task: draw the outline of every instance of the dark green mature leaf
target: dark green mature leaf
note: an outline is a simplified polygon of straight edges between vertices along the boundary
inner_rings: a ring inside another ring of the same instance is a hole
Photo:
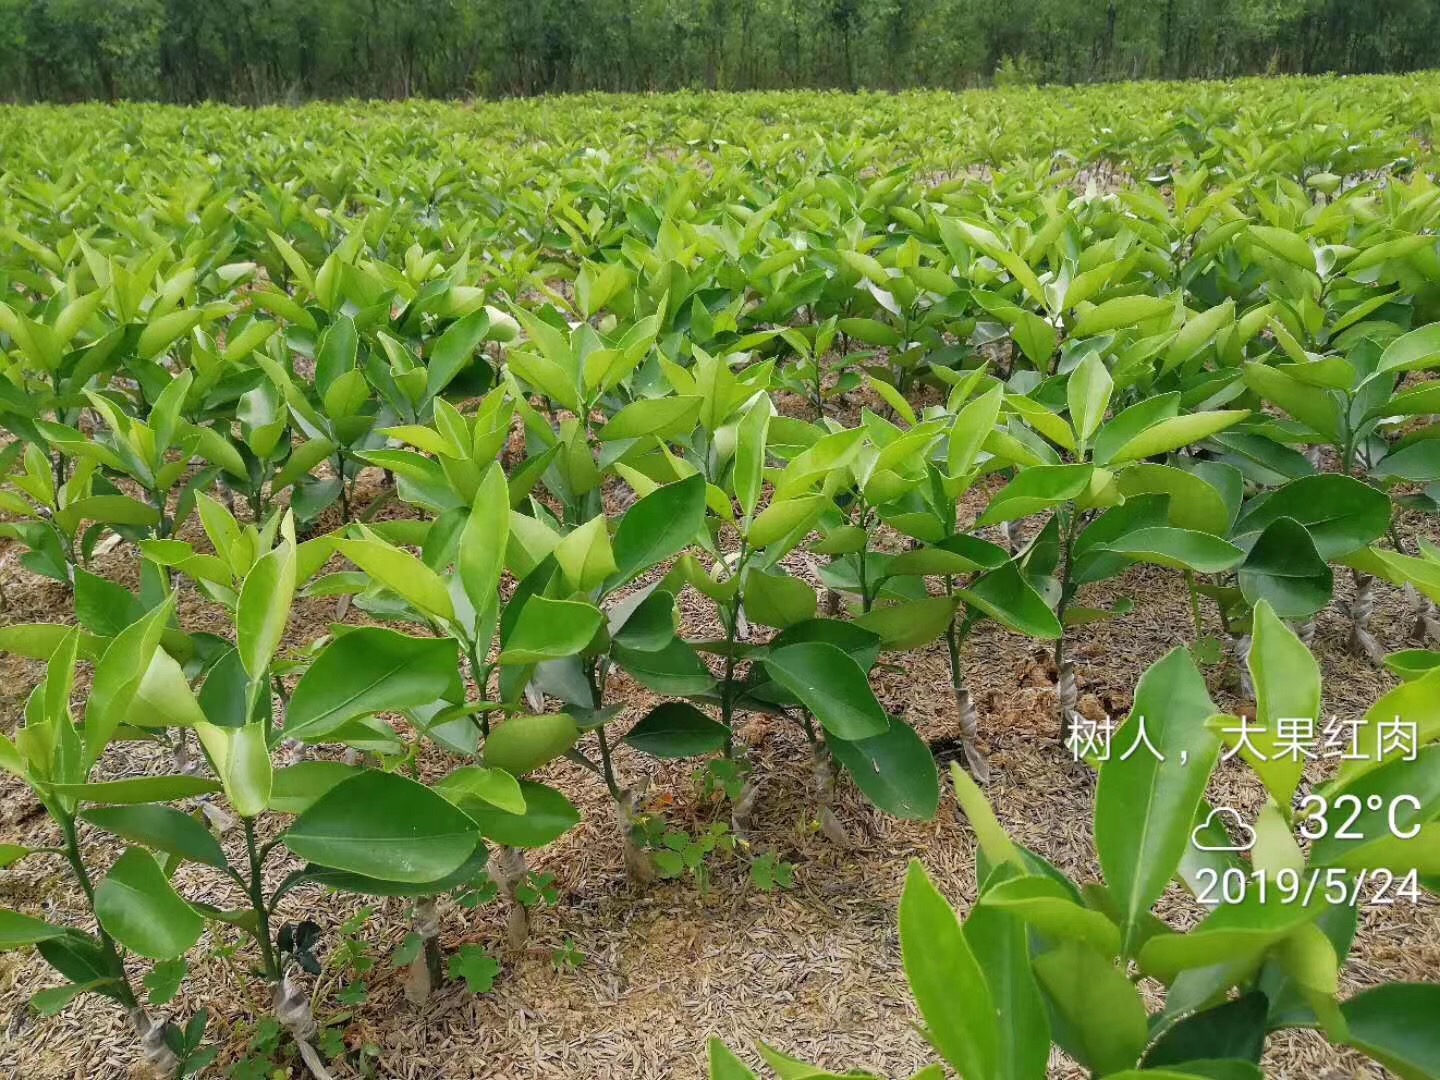
[[[1317,551],[1306,528],[1292,518],[1280,517],[1269,523],[1254,544],[1238,572],[1239,585],[1243,596],[1253,607],[1263,600],[1268,601],[1281,618],[1306,618],[1320,610],[1330,601],[1333,591],[1333,571]]]
[[[0,952],[24,947],[50,939],[62,937],[68,933],[65,928],[48,924],[41,920],[7,909],[0,909]]]
[[[299,857],[330,867],[395,882],[433,882],[448,876],[472,856],[480,837],[473,821],[429,788],[396,774],[368,770],[332,788],[294,822],[284,837],[284,844]]]
[[[610,654],[615,663],[644,686],[658,693],[673,695],[702,695],[714,685],[714,678],[692,646],[677,638],[673,638],[664,649],[643,651],[628,648],[617,643],[612,646]]]
[[[1009,628],[1030,637],[1053,639],[1060,637],[1062,630],[1054,613],[1023,575],[1014,561],[977,579],[970,587],[955,591],[965,602]]]
[[[1431,1080],[1440,1074],[1440,1027],[1434,1020],[1440,1013],[1440,983],[1389,983],[1360,993],[1343,1003],[1342,1011],[1349,1028],[1348,1043],[1382,1064],[1404,1080]]]
[[[1243,510],[1234,527],[1234,535],[1241,536],[1260,532],[1281,518],[1290,518],[1305,527],[1320,557],[1328,562],[1355,552],[1383,536],[1389,528],[1391,513],[1390,500],[1384,493],[1352,477],[1334,474],[1324,474],[1297,479],[1251,502]]]
[[[321,652],[297,685],[288,706],[284,728],[287,737],[315,742],[358,717],[426,705],[460,690],[456,641],[452,639],[414,637],[378,627],[364,627],[342,634]]]
[[[204,919],[176,893],[160,866],[149,852],[139,848],[129,848],[116,862],[95,891],[94,907],[98,921],[114,939],[132,952],[155,960],[169,960],[181,955],[197,941],[204,927]]]
[[[888,729],[885,733],[857,740],[847,740],[827,732],[826,743],[838,762],[847,770],[861,791],[874,805],[894,816],[910,820],[932,820],[938,808],[940,793],[939,778],[933,755],[924,740],[901,720],[890,716]]]
[[[1174,876],[1188,844],[1198,805],[1219,753],[1219,741],[1205,722],[1218,712],[1189,653],[1177,648],[1147,670],[1136,687],[1132,712],[1113,737],[1112,746],[1117,748],[1101,768],[1096,797],[1095,835],[1102,868],[1123,920],[1126,950],[1133,948],[1143,918]],[[1153,751],[1138,740],[1142,728]]]
[[[130,841],[160,851],[221,869],[227,866],[225,855],[218,842],[208,829],[194,818],[170,807],[158,805],[136,805],[98,808],[82,811],[80,815],[86,821]]]
[[[1168,1029],[1145,1053],[1144,1063],[1147,1068],[1182,1066],[1185,1062],[1203,1059],[1234,1059],[1258,1064],[1263,1051],[1267,1030],[1268,1001],[1264,993],[1253,991],[1233,1001],[1187,1016]]]
[[[729,729],[694,706],[684,702],[668,702],[655,707],[626,734],[622,741],[638,750],[660,758],[681,758],[705,755],[723,749],[729,736]]]
[[[793,695],[817,718],[827,731],[843,739],[856,740],[884,734],[889,730],[889,720],[875,697],[864,671],[852,657],[833,645],[817,641],[785,645],[764,657],[764,666],[772,678]]]

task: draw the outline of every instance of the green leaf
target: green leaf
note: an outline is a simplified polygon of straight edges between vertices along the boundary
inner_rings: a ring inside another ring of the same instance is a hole
[[[513,814],[524,814],[526,806],[519,780],[505,770],[478,766],[462,766],[449,774],[435,785],[435,790],[458,806],[466,800],[477,799]]]
[[[1282,718],[1309,718],[1317,723],[1321,715],[1321,678],[1318,662],[1301,640],[1276,614],[1269,602],[1260,600],[1254,612],[1252,645],[1247,661],[1255,691],[1257,707],[1254,727],[1240,752],[1255,771],[1279,806],[1290,806],[1305,768],[1305,756],[1281,753],[1279,722]]]
[[[1300,523],[1289,517],[1281,517],[1272,521],[1264,528],[1238,572],[1239,585],[1244,599],[1254,607],[1264,600],[1283,618],[1302,619],[1313,615],[1328,604],[1333,592],[1333,571],[1316,550],[1309,533]]]
[[[50,786],[50,790],[59,795],[85,802],[126,805],[174,800],[221,791],[221,785],[211,778],[186,775],[147,777],[115,781],[75,784],[58,784]]]
[[[762,394],[757,396],[737,425],[735,461],[732,472],[732,486],[747,523],[752,519],[761,493],[769,424],[775,408],[768,395]]]
[[[994,1075],[999,1052],[996,1009],[986,978],[965,938],[955,912],[935,888],[918,860],[910,861],[899,917],[903,965],[915,1000],[926,1025],[928,1037],[944,1057],[962,1076],[984,1078]]]
[[[673,759],[701,756],[723,750],[730,734],[725,725],[713,719],[694,706],[684,702],[666,702],[654,708],[625,735],[622,741],[640,751],[658,758]]]
[[[1035,466],[1023,470],[993,498],[976,523],[976,528],[1018,519],[1040,512],[1077,497],[1088,487],[1092,471],[1090,465],[1073,464],[1069,465]]]
[[[1107,957],[1117,955],[1121,947],[1121,932],[1105,915],[1077,904],[1066,889],[1052,878],[1035,875],[1024,875],[1002,882],[984,891],[979,904],[1012,913],[1050,939],[1073,940],[1088,945]]]
[[[579,823],[581,816],[579,811],[561,792],[545,785],[522,779],[519,783],[525,806],[524,813],[511,813],[484,800],[472,798],[464,800],[463,809],[485,838],[497,844],[523,848],[538,848],[550,843]]]
[[[1096,454],[1096,464],[1111,466],[1144,459],[1194,445],[1248,418],[1250,414],[1248,409],[1191,413],[1160,420],[1136,434],[1103,460]]]
[[[1358,551],[1386,534],[1391,520],[1391,502],[1385,494],[1355,478],[1333,474],[1301,477],[1251,502],[1241,514],[1234,527],[1234,535],[1243,536],[1260,532],[1281,518],[1290,518],[1305,527],[1320,558],[1331,561]]]
[[[1113,390],[1113,380],[1098,352],[1090,352],[1071,374],[1066,385],[1067,401],[1073,426],[1081,444],[1086,445],[1100,427]]]
[[[456,560],[458,573],[466,596],[477,614],[477,625],[482,634],[493,633],[494,613],[499,604],[498,593],[510,531],[509,494],[505,474],[498,462],[493,462],[487,469],[478,487],[472,507],[460,536]]]
[[[596,437],[601,442],[640,438],[649,434],[664,438],[681,436],[692,430],[699,416],[703,398],[696,396],[671,396],[634,401],[624,407],[605,424]]]
[[[266,740],[265,726],[257,721],[238,727],[222,727],[206,722],[195,725],[195,731],[215,767],[234,810],[243,817],[252,818],[263,812],[268,806],[273,780],[273,769]]]
[[[284,836],[283,844],[298,856],[322,865],[388,881],[419,883],[440,880],[468,861],[480,839],[474,821],[427,787],[396,774],[367,770],[331,789],[293,823]]]
[[[193,817],[169,807],[158,805],[133,805],[91,809],[80,812],[81,818],[128,841],[223,870],[228,864],[219,843],[207,828]]]
[[[1022,574],[1016,562],[1012,561],[997,569],[982,576],[970,587],[956,590],[956,595],[972,606],[1009,628],[1027,636],[1052,640],[1061,637],[1062,629],[1054,613]]]
[[[746,616],[756,624],[782,629],[815,617],[818,601],[815,589],[807,583],[783,573],[752,571],[744,581],[744,607]]]
[[[1106,1075],[1135,1066],[1149,1041],[1148,1016],[1137,989],[1110,959],[1088,946],[1070,940],[1036,957],[1034,969],[1057,1014],[1064,1022],[1065,1037],[1060,1040],[1065,1049],[1095,1075]]]
[[[704,521],[706,485],[703,476],[697,474],[680,481],[662,486],[635,503],[622,519],[612,542],[617,571],[606,583],[605,591],[612,591],[644,571],[680,553],[691,543]]]
[[[656,650],[636,650],[617,643],[611,647],[611,658],[642,685],[660,694],[684,696],[704,694],[714,687],[714,677],[691,645],[677,638],[672,638],[664,648]]]
[[[573,588],[582,592],[588,592],[597,587],[618,569],[613,553],[605,515],[600,513],[565,536],[553,553]]]
[[[339,784],[358,774],[361,769],[337,761],[307,760],[274,771],[268,806],[270,810],[285,814],[299,814],[308,809],[325,794]]]
[[[1434,1021],[1440,1013],[1440,983],[1388,983],[1357,994],[1341,1006],[1349,1031],[1348,1044],[1360,1050],[1405,1080],[1431,1080],[1440,1074],[1440,1029]]]
[[[1175,299],[1141,294],[1116,298],[1087,308],[1075,321],[1071,329],[1070,336],[1075,339],[1097,336],[1119,329],[1133,326],[1140,322],[1173,314],[1175,310]]]
[[[929,747],[911,727],[893,716],[885,733],[857,740],[848,740],[827,733],[826,744],[839,763],[848,771],[858,787],[871,803],[893,816],[909,820],[933,820],[939,804],[940,786],[934,756]]]
[[[485,339],[491,327],[490,312],[482,308],[453,322],[434,343],[426,363],[427,374],[426,395],[431,398],[443,391],[471,361],[476,350]]]
[[[564,712],[534,715],[519,715],[508,717],[491,728],[484,745],[484,761],[489,768],[504,770],[514,776],[521,776],[540,767],[571,749],[577,741],[580,733],[574,720]]]
[[[1185,649],[1175,649],[1145,672],[1137,685],[1131,714],[1111,739],[1117,749],[1101,767],[1097,790],[1094,828],[1101,864],[1124,923],[1126,952],[1134,948],[1143,918],[1174,876],[1186,849],[1198,807],[1219,752],[1217,737],[1206,727],[1206,721],[1217,713],[1195,664]],[[1142,723],[1149,743],[1166,760],[1160,761],[1138,738]],[[1139,747],[1127,757],[1123,756],[1133,746]]]
[[[766,670],[773,679],[802,702],[829,732],[843,739],[856,740],[884,734],[890,729],[889,719],[875,697],[864,671],[852,657],[833,645],[823,642],[802,642],[784,646],[766,655],[763,661]]]
[[[42,921],[7,909],[0,908],[0,952],[21,948],[43,941],[64,937],[68,932],[64,927],[53,926]]]
[[[759,1080],[755,1074],[717,1039],[712,1038],[709,1042],[709,1080]]]
[[[495,980],[501,971],[501,965],[482,946],[470,944],[461,946],[456,955],[451,958],[449,965],[449,974],[452,979],[463,979],[469,992],[473,994],[487,993],[493,988]]]
[[[1252,362],[1244,364],[1243,377],[1246,385],[1263,399],[1272,403],[1332,443],[1340,442],[1342,420],[1340,403],[1335,392],[1303,383],[1285,373],[1263,363]]]
[[[353,540],[345,539],[336,542],[336,550],[367,573],[383,586],[401,596],[421,612],[444,621],[453,620],[455,613],[448,589],[443,579],[432,569],[410,553],[377,539]]]
[[[1284,896],[1272,890],[1263,894],[1259,888],[1249,889],[1240,903],[1222,905],[1187,933],[1161,933],[1150,937],[1139,951],[1138,960],[1142,971],[1169,983],[1181,971],[1212,966],[1222,957],[1227,964],[1239,965],[1259,958],[1266,950],[1299,927],[1314,921],[1327,908],[1322,888],[1313,888],[1302,880],[1298,901],[1286,902]]]
[[[127,714],[148,670],[165,625],[172,612],[172,604],[168,602],[158,606],[145,616],[127,628],[111,642],[97,664],[91,691],[86,704],[83,734],[85,751],[84,762],[87,768],[96,761]]]
[[[995,1080],[1044,1080],[1050,1054],[1051,1034],[1046,1005],[1033,971],[1029,932],[1023,921],[998,908],[976,905],[966,920],[962,931],[990,988],[997,1016],[998,1052]],[[987,885],[1015,872],[1012,866],[997,866],[987,879]],[[943,1080],[943,1073],[937,1072],[932,1080]]]
[[[296,563],[294,545],[283,540],[280,545],[259,559],[246,575],[240,591],[236,612],[237,646],[245,670],[252,680],[263,679],[271,660],[283,637],[296,584]]]
[[[894,604],[879,605],[856,619],[856,624],[879,635],[886,649],[910,651],[929,643],[945,633],[954,616],[958,602],[957,597],[937,596]]]
[[[1409,371],[1432,367],[1440,360],[1440,323],[1433,323],[1404,334],[1390,341],[1382,353],[1375,373]]]
[[[1253,991],[1237,999],[1187,1016],[1166,1030],[1147,1050],[1144,1061],[1147,1070],[1169,1066],[1183,1069],[1187,1062],[1208,1059],[1223,1059],[1259,1063],[1265,1044],[1269,1003],[1264,993]]]
[[[146,974],[142,980],[146,989],[149,1002],[155,1005],[163,1005],[174,999],[188,971],[188,965],[182,957],[176,959],[157,963],[150,973]]]
[[[593,605],[585,602],[552,600],[542,596],[533,595],[526,598],[515,622],[504,639],[499,662],[506,665],[531,664],[577,654],[590,643],[604,621],[603,613]]]
[[[140,848],[129,848],[119,858],[95,891],[94,906],[97,919],[107,932],[126,949],[151,959],[168,960],[178,957],[195,944],[204,928],[204,919],[175,892],[161,867],[150,853]]]
[[[1097,545],[1094,550],[1115,552],[1135,561],[1208,574],[1219,573],[1235,566],[1246,557],[1241,549],[1213,535],[1179,528],[1151,527],[1130,532],[1111,542]]]
[[[383,628],[362,627],[340,635],[320,653],[296,686],[286,711],[285,737],[315,742],[352,720],[377,713],[397,711],[428,705],[459,688],[457,652],[455,640],[414,637]]]

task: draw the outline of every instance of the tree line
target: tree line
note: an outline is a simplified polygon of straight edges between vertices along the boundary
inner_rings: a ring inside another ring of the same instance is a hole
[[[176,102],[217,100],[256,104],[321,97],[500,96],[556,92],[721,89],[969,87],[991,83],[1084,82],[1120,79],[1223,77],[1262,73],[1381,72],[1440,66],[1440,5],[1431,0],[924,0],[0,0],[0,97],[17,100],[153,99]]]

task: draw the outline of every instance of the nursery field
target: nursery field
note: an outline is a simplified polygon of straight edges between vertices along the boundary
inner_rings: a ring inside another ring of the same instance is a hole
[[[599,96],[462,104],[0,107],[0,1073],[19,1077],[806,1078],[851,1075],[931,1080],[1440,1078],[1440,388],[1439,75],[943,93]]]

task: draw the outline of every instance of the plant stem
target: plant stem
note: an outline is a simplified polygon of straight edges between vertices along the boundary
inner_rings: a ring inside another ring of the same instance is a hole
[[[621,801],[623,794],[616,781],[612,763],[610,749],[603,725],[596,729],[601,754],[602,774],[610,794],[617,802]]]
[[[257,845],[253,818],[243,817],[242,821],[250,870],[248,890],[252,908],[257,918],[257,927],[254,935],[260,947],[266,976],[271,982],[278,983],[282,974],[276,959],[271,939],[268,908],[265,901],[263,875],[263,857]]]
[[[1199,594],[1196,585],[1194,572],[1187,569],[1184,574],[1187,587],[1197,643],[1204,635],[1203,622]]]

